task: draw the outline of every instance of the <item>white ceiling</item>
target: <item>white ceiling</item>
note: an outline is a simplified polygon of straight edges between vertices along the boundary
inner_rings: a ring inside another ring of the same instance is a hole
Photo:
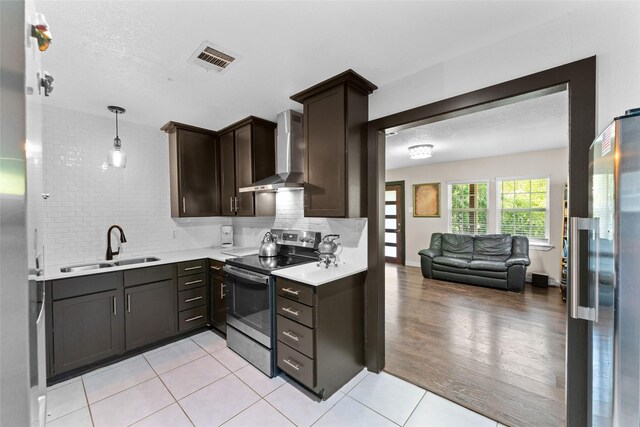
[[[400,131],[395,135],[386,136],[386,169],[393,169],[478,158],[498,156],[516,153],[546,150],[568,146],[568,97],[567,90],[556,93],[464,115]],[[425,159],[409,159],[408,147],[419,144],[430,144],[434,146],[433,157]]]
[[[53,43],[43,57],[44,68],[55,76],[55,90],[46,104],[108,117],[107,105],[120,105],[128,110],[121,120],[158,127],[171,120],[217,130],[250,114],[273,120],[279,111],[301,107],[288,97],[316,83],[350,68],[381,86],[451,58],[482,47],[586,6],[585,2],[490,1],[486,2],[404,2],[394,1],[362,2],[290,1],[286,2],[202,1],[84,1],[36,0],[36,8],[46,16],[53,35]],[[186,61],[205,39],[240,56],[239,61],[227,73],[208,72]]]

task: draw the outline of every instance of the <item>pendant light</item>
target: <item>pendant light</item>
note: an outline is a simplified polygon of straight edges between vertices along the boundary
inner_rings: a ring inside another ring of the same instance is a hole
[[[115,113],[116,117],[116,136],[114,140],[113,148],[108,152],[108,162],[109,166],[115,167],[122,168],[126,167],[127,158],[125,152],[121,151],[121,141],[118,135],[118,114],[125,114],[125,109],[121,107],[115,106],[108,106],[108,111]]]

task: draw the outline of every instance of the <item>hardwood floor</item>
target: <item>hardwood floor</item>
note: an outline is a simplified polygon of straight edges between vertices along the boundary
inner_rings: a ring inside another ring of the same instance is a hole
[[[419,268],[386,264],[386,371],[504,424],[512,426],[555,426],[564,425],[565,412],[564,403],[566,304],[562,302],[558,288],[536,288],[527,283],[524,292],[518,293],[423,278]]]

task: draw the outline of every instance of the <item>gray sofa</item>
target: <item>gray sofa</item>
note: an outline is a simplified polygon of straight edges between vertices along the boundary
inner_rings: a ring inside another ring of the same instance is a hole
[[[419,251],[422,273],[424,277],[472,284],[515,291],[522,291],[524,287],[526,268],[530,265],[528,237],[522,236],[514,236],[506,234],[480,235],[473,235],[442,233],[434,233],[431,237],[430,248]]]

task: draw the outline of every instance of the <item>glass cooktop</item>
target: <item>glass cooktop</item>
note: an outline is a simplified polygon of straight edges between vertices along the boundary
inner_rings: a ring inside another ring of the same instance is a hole
[[[225,261],[227,264],[265,274],[270,274],[271,271],[283,268],[306,263],[316,262],[318,261],[317,257],[313,257],[296,255],[285,255],[281,254],[274,257],[261,257],[257,255],[253,255],[228,259]]]

